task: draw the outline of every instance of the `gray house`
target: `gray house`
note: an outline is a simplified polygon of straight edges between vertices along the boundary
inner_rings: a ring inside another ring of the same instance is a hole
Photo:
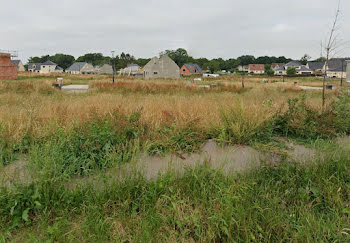
[[[112,65],[106,64],[103,65],[103,66],[99,68],[98,73],[101,74],[113,74],[113,69]]]
[[[176,63],[170,58],[166,55],[164,55],[159,58],[157,57],[152,58],[150,62],[145,65],[144,70],[144,76],[146,79],[155,78],[180,78],[180,69]]]
[[[20,72],[24,72],[25,70],[25,68],[22,62],[20,61],[22,60],[11,60],[11,63],[17,65],[19,73]]]
[[[74,62],[70,67],[66,69],[66,72],[72,74],[92,74],[96,73],[94,68],[93,65],[90,64],[85,62]]]

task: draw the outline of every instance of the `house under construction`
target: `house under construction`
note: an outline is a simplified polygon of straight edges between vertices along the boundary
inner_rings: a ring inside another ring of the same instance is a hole
[[[11,61],[11,57],[16,55],[9,53],[11,52],[1,52],[0,50],[0,80],[9,79],[17,79],[18,75],[18,69],[17,65],[12,63]]]

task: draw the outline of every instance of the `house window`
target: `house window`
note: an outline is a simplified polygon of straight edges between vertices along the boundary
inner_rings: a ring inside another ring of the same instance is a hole
[[[183,69],[183,72],[187,71],[185,70],[187,69]]]
[[[44,68],[45,68],[45,66],[41,66]]]
[[[158,73],[159,72],[154,72],[154,75],[157,75]]]

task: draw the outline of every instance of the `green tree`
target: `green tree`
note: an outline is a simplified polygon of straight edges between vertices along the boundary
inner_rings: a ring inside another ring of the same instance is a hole
[[[219,61],[218,61],[214,59],[215,60],[211,60],[209,63],[209,66],[208,67],[211,73],[214,73],[220,70],[220,65]]]
[[[69,67],[75,62],[75,58],[73,56],[65,54],[55,54],[55,55],[50,57],[50,60],[55,63],[59,66],[63,68],[63,69],[67,69]]]
[[[160,53],[161,57],[163,55],[167,55],[181,68],[184,64],[188,63],[191,59],[187,51],[183,48],[179,48],[176,50],[165,50],[165,51]],[[194,60],[193,57],[192,60]]]
[[[305,54],[300,60],[301,64],[306,65],[307,63],[311,58],[308,54]]]
[[[266,75],[270,75],[270,76],[274,74],[274,71],[272,69],[270,64],[266,64],[265,67],[265,73]]]
[[[294,67],[288,67],[287,70],[287,75],[295,75],[296,73],[296,68]]]
[[[102,65],[109,62],[108,61],[101,53],[89,53],[82,56],[78,57],[76,61],[79,62],[85,62],[90,63],[95,66],[98,65]]]

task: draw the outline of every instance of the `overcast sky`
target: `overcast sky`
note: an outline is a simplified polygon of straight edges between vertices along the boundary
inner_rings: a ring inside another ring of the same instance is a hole
[[[258,56],[266,55],[283,56],[299,59],[305,52],[314,58],[320,57],[320,42],[326,38],[336,11],[337,0],[213,0],[61,0],[0,0],[0,49],[11,50],[18,50],[22,60],[26,62],[28,57],[59,53],[71,54],[77,57],[88,52],[100,52],[109,56],[111,50],[115,50],[118,54],[123,51],[132,54],[136,57],[151,57],[166,49],[186,48],[193,57],[205,57],[212,58],[219,57],[228,58],[248,54]],[[339,33],[341,38],[346,41],[350,41],[350,0],[342,0],[341,11],[342,9]],[[349,44],[338,56],[350,56]]]

